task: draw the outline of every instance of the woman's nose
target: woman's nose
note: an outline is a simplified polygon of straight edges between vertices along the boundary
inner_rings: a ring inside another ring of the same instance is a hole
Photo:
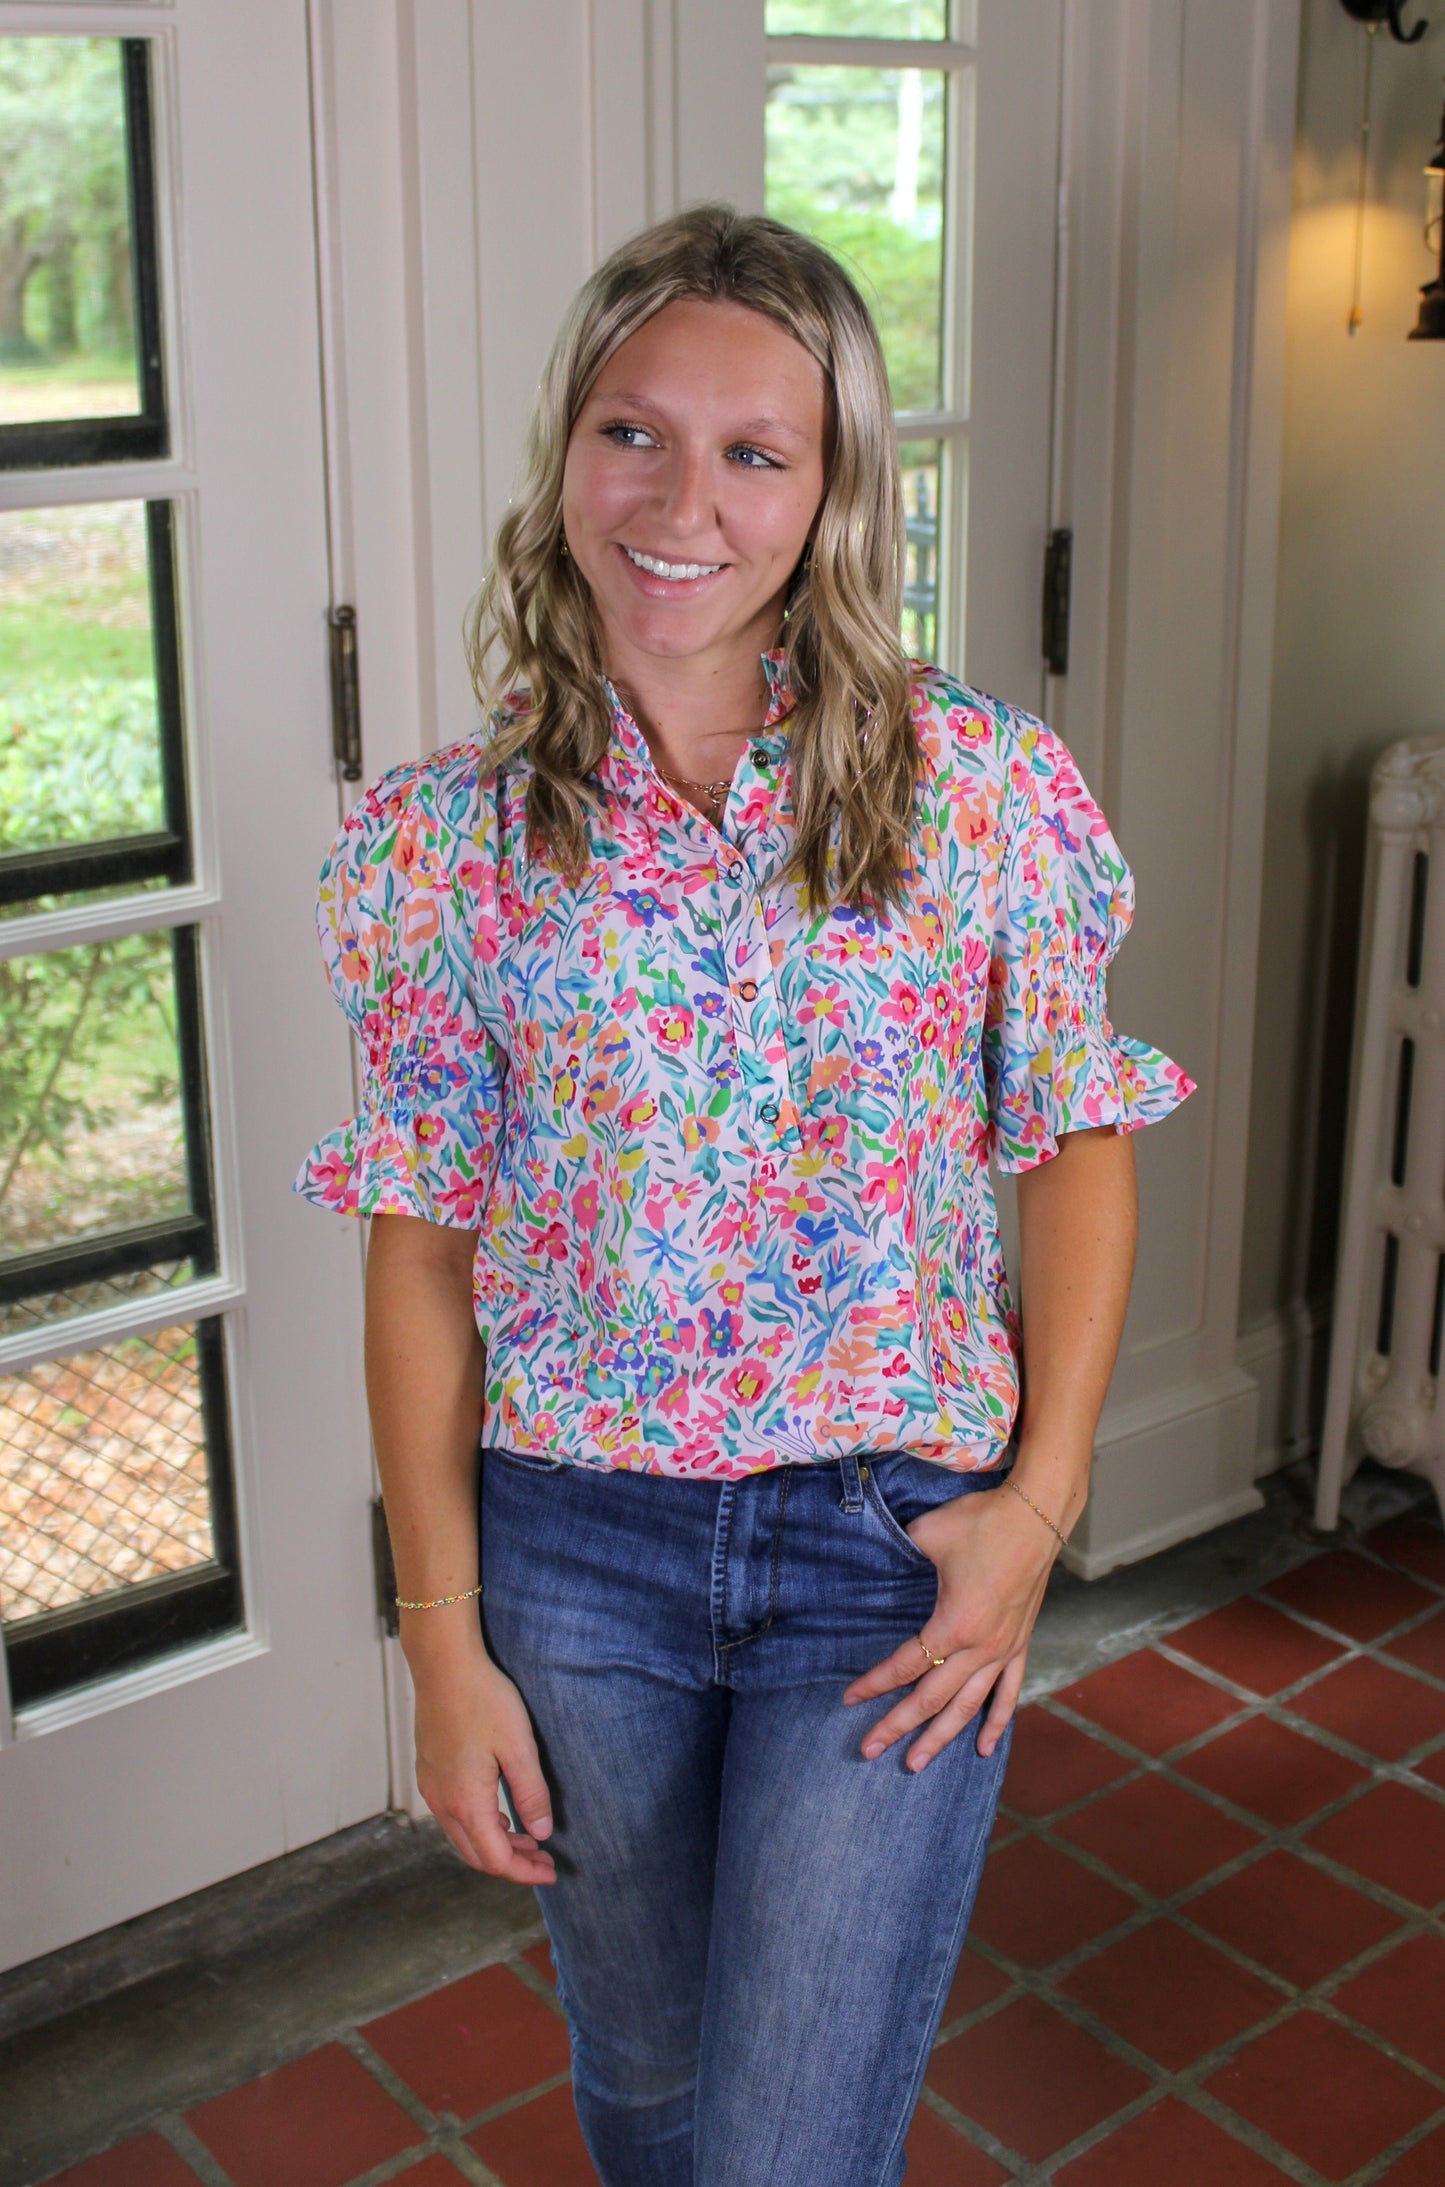
[[[713,502],[711,467],[706,451],[680,449],[669,466],[664,491],[664,512],[674,530],[681,536],[712,528]]]

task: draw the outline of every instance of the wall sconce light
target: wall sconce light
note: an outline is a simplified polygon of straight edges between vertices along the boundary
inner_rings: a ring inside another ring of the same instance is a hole
[[[1405,45],[1417,44],[1430,28],[1427,20],[1418,20],[1407,32],[1402,19],[1406,0],[1341,0],[1341,5],[1353,19],[1367,26],[1371,34],[1367,50],[1364,105],[1361,127],[1360,182],[1355,254],[1355,287],[1348,324],[1352,334],[1361,322],[1360,279],[1366,199],[1366,177],[1370,124],[1370,88],[1374,38],[1381,25],[1387,25],[1394,40]],[[1438,141],[1425,169],[1427,192],[1425,235],[1427,246],[1439,249],[1439,264],[1435,279],[1421,288],[1417,321],[1408,338],[1445,341],[1445,216],[1445,112],[1442,115]]]
[[[1439,266],[1434,280],[1421,288],[1417,325],[1411,330],[1410,339],[1445,339],[1445,111],[1442,111],[1438,142],[1426,166],[1427,204],[1425,236],[1427,244],[1434,244],[1439,253]]]
[[[1416,44],[1427,32],[1429,24],[1423,20],[1416,23],[1408,33],[1403,28],[1402,17],[1405,0],[1340,0],[1348,14],[1360,22],[1372,25],[1387,23],[1394,40],[1406,44]]]

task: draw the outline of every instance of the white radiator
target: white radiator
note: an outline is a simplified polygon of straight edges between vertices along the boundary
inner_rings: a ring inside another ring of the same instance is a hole
[[[1379,756],[1372,773],[1342,1217],[1315,1523],[1326,1530],[1336,1526],[1342,1488],[1364,1455],[1427,1475],[1445,1507],[1445,1409],[1439,1402],[1445,1278],[1445,735],[1398,740]]]

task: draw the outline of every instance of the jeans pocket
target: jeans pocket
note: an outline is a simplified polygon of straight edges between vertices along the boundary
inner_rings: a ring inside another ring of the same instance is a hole
[[[889,1537],[917,1563],[933,1565],[905,1529],[925,1512],[960,1496],[996,1487],[1011,1469],[1011,1462],[986,1471],[961,1472],[900,1452],[869,1460],[864,1492]]]
[[[915,1565],[922,1568],[933,1569],[932,1562],[906,1531],[906,1520],[895,1513],[880,1476],[880,1461],[866,1461],[866,1469],[862,1483],[865,1500],[889,1541]],[[908,1520],[920,1514],[910,1510],[907,1514]]]
[[[527,1472],[541,1474],[553,1474],[565,1469],[567,1461],[561,1459],[514,1452],[495,1446],[482,1446],[483,1463],[493,1460],[499,1461],[508,1467]]]

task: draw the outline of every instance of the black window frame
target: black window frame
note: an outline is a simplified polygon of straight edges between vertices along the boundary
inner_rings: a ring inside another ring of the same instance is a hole
[[[1,1627],[12,1707],[29,1706],[239,1627],[244,1621],[222,1322],[215,1314],[195,1318],[212,1540],[212,1557],[185,1571],[87,1597],[54,1611],[39,1612]],[[161,1263],[190,1260],[192,1280],[215,1272],[219,1262],[199,935],[194,925],[170,929],[190,1212],[39,1250],[0,1262],[0,1306]],[[161,1326],[189,1323],[181,1296],[178,1313]],[[83,1347],[98,1350],[124,1336],[119,1332]],[[52,1325],[63,1337],[64,1321]]]
[[[168,499],[145,500],[153,668],[164,821],[162,829],[132,836],[67,844],[30,851],[0,852],[0,909],[90,890],[135,886],[159,880],[178,886],[192,880],[194,869],[180,656],[174,509]],[[56,508],[72,506],[58,500]]]
[[[96,1280],[137,1272],[157,1263],[191,1261],[193,1279],[214,1273],[219,1262],[210,1130],[199,938],[194,926],[170,928],[189,1209],[184,1213],[0,1259],[0,1307],[66,1290]]]
[[[211,1555],[190,1569],[98,1593],[0,1626],[11,1704],[26,1709],[245,1626],[223,1308],[201,1304],[188,1311],[184,1287],[217,1272],[220,1262],[206,1048],[200,927],[161,919],[171,947],[188,1190],[186,1211],[87,1238],[69,1240],[0,1261],[0,1306],[34,1305],[45,1358],[63,1358],[123,1341],[125,1327],[68,1341],[66,1320],[44,1318],[50,1299],[92,1281],[189,1263],[179,1294],[155,1293],[155,1310],[134,1333],[182,1326],[194,1332],[211,1531]],[[154,496],[130,476],[114,499],[144,501],[163,825],[146,834],[0,854],[0,910],[32,917],[95,892],[123,893],[157,882],[182,885],[194,879],[178,595],[176,503],[159,486]],[[163,352],[163,306],[154,158],[151,36],[120,37],[140,413],[125,417],[0,425],[0,470],[49,472],[57,489],[45,505],[63,509],[68,470],[166,459],[171,453]],[[68,946],[58,937],[35,945],[42,950]]]
[[[4,1645],[11,1706],[21,1710],[239,1628],[244,1621],[222,1322],[213,1314],[194,1321],[212,1540],[212,1557],[195,1567],[5,1624]]]
[[[121,37],[120,48],[126,144],[127,196],[131,230],[133,315],[141,408],[138,413],[112,418],[43,420],[0,424],[0,470],[43,469],[168,458],[170,451],[170,431],[165,388],[162,305],[152,120],[150,38]],[[76,35],[57,30],[56,36]]]

